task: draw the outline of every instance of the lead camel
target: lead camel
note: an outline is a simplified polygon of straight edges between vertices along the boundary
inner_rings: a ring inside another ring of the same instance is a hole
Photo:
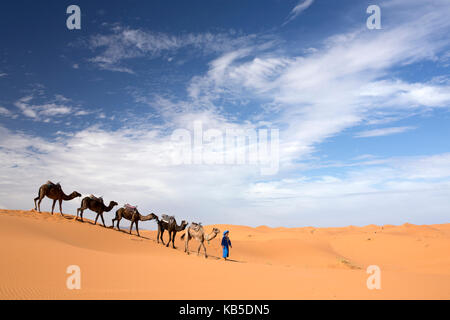
[[[59,183],[55,184],[49,181],[43,185],[39,188],[38,197],[34,198],[35,208],[39,212],[41,212],[40,208],[40,204],[43,198],[47,197],[53,200],[52,208],[51,213],[53,215],[55,205],[57,200],[59,202],[59,206],[61,215],[63,215],[62,210],[62,201],[69,201],[77,197],[81,197],[81,194],[74,190],[70,195],[66,195],[63,191]]]

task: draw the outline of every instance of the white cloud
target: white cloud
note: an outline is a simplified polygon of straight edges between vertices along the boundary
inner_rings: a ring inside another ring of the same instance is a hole
[[[296,18],[298,15],[307,9],[313,4],[314,0],[301,0],[291,11],[288,17],[284,23],[284,25]]]
[[[398,80],[383,80],[369,83],[366,87],[361,88],[361,96],[367,97],[371,99],[374,99],[384,107],[395,107],[414,108],[419,106],[432,107],[448,107],[450,104],[450,86],[446,83],[440,83],[436,84],[432,82],[426,83],[408,83]]]
[[[84,116],[90,114],[90,112],[83,110],[82,110],[75,112],[75,114],[73,115],[78,116]]]
[[[450,206],[450,153],[431,156],[387,159],[374,165],[349,168],[338,176],[325,175],[313,177],[295,175],[263,182],[257,171],[245,166],[214,166],[200,165],[172,166],[169,159],[172,146],[163,128],[156,130],[147,128],[125,129],[110,132],[94,127],[66,136],[63,140],[51,141],[19,133],[13,133],[0,127],[0,200],[8,208],[23,208],[25,203],[30,203],[40,185],[48,179],[60,181],[66,192],[77,191],[86,195],[92,193],[104,196],[106,201],[115,200],[121,204],[128,203],[138,204],[143,213],[151,212],[176,214],[179,218],[207,223],[232,223],[254,225],[318,225],[322,226],[379,223],[421,223],[446,222],[442,209]],[[81,201],[77,200],[64,203],[65,212],[73,213]],[[51,202],[43,201],[43,209],[48,210]],[[153,223],[146,223],[144,227],[152,227]],[[427,214],[423,215],[423,208],[427,208]]]
[[[401,133],[415,129],[415,127],[408,126],[405,126],[401,127],[393,127],[377,129],[370,130],[359,132],[354,136],[361,138],[383,136]]]
[[[32,106],[28,105],[28,103],[32,98],[32,96],[27,96],[18,100],[15,104],[15,106],[19,108],[25,116],[32,118],[37,118],[37,113]]]
[[[67,116],[73,114],[79,117],[90,113],[77,107],[70,106],[67,104],[71,103],[71,100],[63,95],[57,94],[54,99],[50,99],[50,101],[45,103],[35,104],[31,102],[38,98],[32,95],[25,96],[16,101],[14,104],[22,113],[23,115],[36,121],[50,122],[55,118]]]
[[[213,33],[184,34],[177,36],[170,35],[165,33],[149,31],[138,29],[133,29],[117,25],[112,28],[112,33],[106,34],[98,34],[90,38],[89,47],[95,51],[101,51],[98,55],[89,60],[102,69],[119,72],[134,73],[132,69],[123,65],[123,61],[134,58],[146,57],[150,59],[158,57],[165,53],[172,53],[181,48],[188,47],[194,48],[199,52],[207,53],[216,52],[225,52],[248,43],[250,41],[256,37],[252,35],[244,36],[238,36],[227,33],[211,34]]]
[[[26,117],[32,118],[36,120],[42,120],[42,117],[55,117],[65,115],[72,113],[72,108],[65,105],[52,103],[37,105],[29,104],[33,98],[32,96],[27,96],[22,98],[15,102],[15,106],[19,108]],[[43,120],[48,122],[49,120],[48,118]]]
[[[414,223],[444,223],[448,220],[446,208],[450,203],[450,154],[442,154],[432,156],[386,159],[382,164],[352,168],[341,173],[339,177],[331,176],[320,176],[312,178],[294,179],[287,179],[269,182],[259,182],[252,185],[247,194],[248,200],[258,205],[258,211],[263,212],[267,207],[276,208],[280,219],[287,224],[296,221],[302,221],[303,225],[311,225],[324,224],[328,226],[344,226],[349,224],[364,225],[371,223],[380,224],[401,224],[408,221]]]
[[[315,146],[348,128],[373,121],[390,121],[411,115],[419,110],[440,107],[450,107],[449,88],[448,84],[424,83],[408,83],[404,81],[389,78],[391,68],[426,60],[433,61],[438,53],[445,49],[450,42],[447,36],[450,24],[448,17],[450,8],[438,0],[438,9],[425,5],[416,11],[386,24],[383,31],[375,33],[365,29],[358,29],[342,34],[338,34],[324,41],[323,45],[305,56],[285,56],[267,51],[261,52],[252,47],[245,47],[225,54],[213,61],[208,72],[202,77],[194,77],[188,88],[191,97],[201,104],[227,101],[228,105],[248,99],[276,107],[267,114],[258,114],[256,120],[270,120],[274,125],[285,128],[282,133],[281,156],[286,162],[297,161],[309,156],[315,150]],[[409,2],[403,2],[404,7],[396,9],[401,11],[408,7]]]
[[[10,117],[14,114],[11,111],[1,106],[0,107],[0,116]]]

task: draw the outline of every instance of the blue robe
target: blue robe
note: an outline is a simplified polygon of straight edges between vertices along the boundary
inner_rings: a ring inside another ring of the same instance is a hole
[[[227,258],[229,255],[229,246],[231,246],[231,242],[229,238],[225,237],[222,238],[223,254],[223,258]]]

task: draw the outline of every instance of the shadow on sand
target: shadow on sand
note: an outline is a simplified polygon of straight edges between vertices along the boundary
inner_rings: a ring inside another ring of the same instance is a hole
[[[144,236],[138,236],[138,235],[134,233],[130,234],[128,230],[120,229],[122,230],[117,230],[115,227],[111,226],[107,226],[104,228],[108,229],[128,235],[130,235],[135,236],[130,240],[139,241],[139,239],[150,241],[157,243],[156,239],[152,239]],[[102,227],[103,229],[103,225],[98,223],[96,224],[93,222],[89,220],[85,220],[82,222],[78,219],[76,219],[76,217],[69,215],[65,215],[63,216],[65,219],[77,221],[83,223],[89,223],[90,225]],[[223,260],[223,258],[219,256],[208,254],[208,259],[221,260]],[[242,263],[248,263],[245,261],[241,261],[233,259],[228,259],[223,262]],[[197,251],[195,251],[189,250],[190,255],[192,255],[200,257],[204,257],[204,256],[201,251],[199,255],[197,255]],[[175,250],[179,251],[184,253],[184,249],[176,246]],[[163,246],[165,246],[165,244],[159,243]],[[170,245],[168,248],[172,248]],[[135,229],[132,230],[135,231]]]

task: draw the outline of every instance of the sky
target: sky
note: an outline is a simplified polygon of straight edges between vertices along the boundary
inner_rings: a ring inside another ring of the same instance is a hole
[[[0,209],[33,209],[39,186],[49,180],[60,183],[67,194],[75,190],[84,195],[103,196],[104,200],[137,205],[141,213],[171,214],[191,222],[297,227],[308,226],[320,227],[377,224],[423,224],[448,223],[450,215],[450,37],[450,3],[446,0],[325,1],[321,0],[177,1],[19,1],[2,2],[0,39]],[[81,12],[81,29],[68,29],[66,22],[70,15],[65,12],[70,5],[78,5]],[[372,13],[366,10],[371,5],[378,5],[381,14],[380,29],[368,29],[367,22]],[[63,203],[64,212],[73,213],[80,204],[81,198]],[[51,200],[42,201],[42,210],[51,209]],[[153,228],[153,222],[145,222],[142,228]],[[111,211],[105,215],[108,225],[113,215]],[[227,139],[231,131],[239,137]]]

